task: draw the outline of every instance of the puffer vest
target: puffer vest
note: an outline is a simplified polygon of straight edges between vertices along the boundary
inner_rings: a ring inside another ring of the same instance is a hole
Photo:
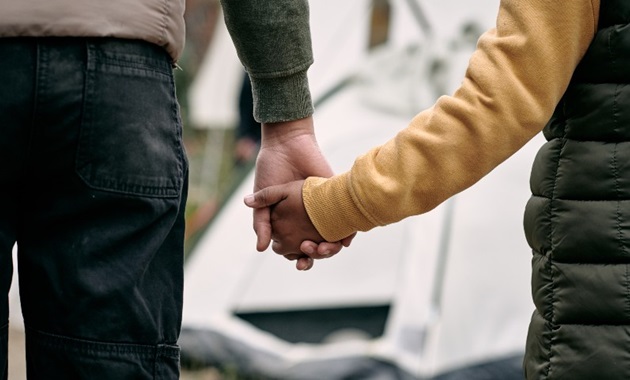
[[[578,66],[567,90],[543,132],[547,140],[535,158],[530,183],[533,194],[526,207],[524,222],[527,240],[533,251],[532,268],[532,294],[536,308],[529,327],[524,364],[527,379],[550,379],[591,380],[630,379],[630,24],[630,0],[601,0],[598,30],[586,54]]]

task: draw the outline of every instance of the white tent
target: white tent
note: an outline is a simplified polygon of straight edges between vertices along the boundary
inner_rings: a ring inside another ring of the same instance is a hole
[[[235,367],[240,372],[282,379],[409,378],[474,379],[482,372],[487,379],[523,378],[519,370],[528,321],[533,309],[529,292],[530,254],[522,230],[522,212],[529,196],[528,179],[531,162],[541,139],[536,139],[480,182],[429,213],[357,236],[351,247],[329,260],[317,262],[315,268],[305,273],[295,271],[294,266],[271,252],[255,253],[255,237],[251,227],[251,211],[242,204],[242,198],[253,188],[253,174],[237,189],[190,255],[185,272],[184,326],[180,343],[184,361]],[[369,1],[360,0],[345,1],[319,0],[311,3],[312,27],[316,63],[309,74],[317,105],[315,117],[319,144],[336,171],[347,170],[356,156],[392,137],[407,124],[413,114],[430,105],[440,90],[451,91],[461,79],[472,47],[461,42],[461,26],[471,21],[485,28],[490,27],[498,6],[496,0],[478,1],[473,7],[456,0],[421,3],[432,30],[428,37],[413,17],[413,1],[392,0],[393,26],[389,45],[369,53],[366,48]]]

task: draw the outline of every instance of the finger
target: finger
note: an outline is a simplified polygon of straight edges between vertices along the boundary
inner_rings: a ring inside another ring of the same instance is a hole
[[[257,236],[257,240],[256,249],[260,252],[264,251],[268,248],[271,241],[271,234],[272,232],[270,219],[271,217],[271,213],[269,208],[258,208],[253,210],[253,223],[255,232]]]
[[[268,187],[258,191],[253,194],[248,195],[244,198],[244,202],[248,207],[255,208],[262,208],[270,206],[275,204],[285,199],[287,195],[285,191],[283,191],[284,186],[278,185],[280,186],[274,186]]]
[[[296,265],[296,269],[300,270],[301,271],[306,271],[312,268],[314,263],[313,259],[305,255],[304,255],[298,259]]]
[[[345,247],[349,247],[352,241],[356,235],[356,233],[353,233],[353,234],[341,240],[341,244]]]
[[[303,254],[291,253],[293,254],[288,254],[282,255],[284,258],[290,261],[295,261],[304,256]]]
[[[300,250],[305,254],[314,259],[323,259],[331,257],[338,253],[343,247],[340,242],[336,242],[332,243],[328,242],[316,243],[312,241],[307,240],[302,242],[300,246]]]
[[[343,247],[343,245],[339,242],[323,242],[318,245],[317,250],[317,254],[323,258],[326,258],[331,257],[340,252]]]
[[[304,240],[300,245],[300,251],[307,255],[312,255],[317,253],[317,250],[318,244],[314,242],[309,240]]]
[[[308,256],[303,254],[285,254],[287,255],[283,255],[287,260],[292,261],[296,261],[296,269],[302,271],[306,271],[312,268],[314,264],[314,260]]]

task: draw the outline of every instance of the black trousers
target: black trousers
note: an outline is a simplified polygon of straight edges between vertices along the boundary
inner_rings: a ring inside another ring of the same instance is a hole
[[[181,138],[181,122],[175,92],[170,58],[160,47],[134,40],[65,38],[0,38],[0,289],[7,295],[12,277],[11,247],[17,242],[20,295],[26,330],[27,376],[31,379],[173,379],[179,378],[179,350],[176,344],[180,330],[182,301],[184,214],[187,179],[187,164]],[[0,374],[6,373],[7,353],[8,301],[0,302]]]

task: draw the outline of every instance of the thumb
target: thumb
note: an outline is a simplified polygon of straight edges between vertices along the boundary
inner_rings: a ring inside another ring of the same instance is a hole
[[[252,208],[262,208],[271,206],[283,200],[287,197],[287,192],[282,190],[285,188],[281,185],[264,188],[254,193],[246,196],[244,200],[245,205]]]

